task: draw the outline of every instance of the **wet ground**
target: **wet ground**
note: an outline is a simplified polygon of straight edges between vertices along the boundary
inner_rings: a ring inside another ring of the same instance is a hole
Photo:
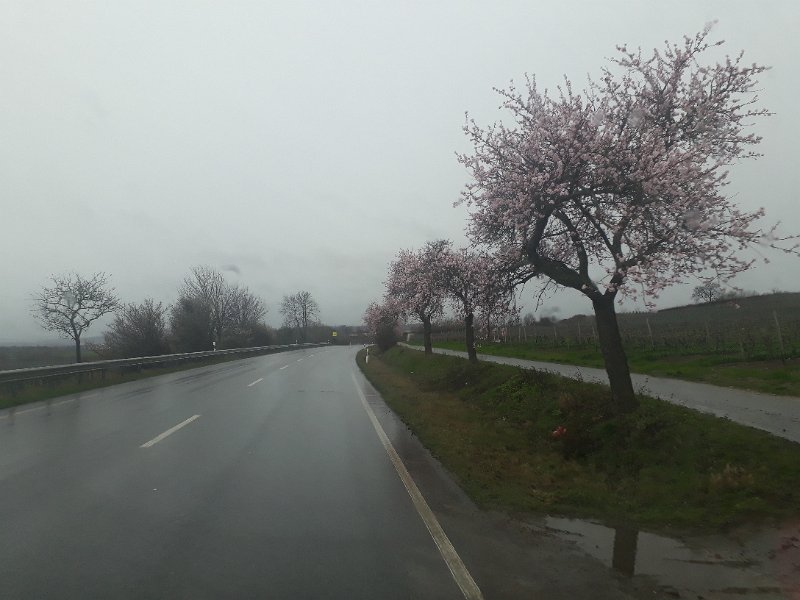
[[[571,546],[592,559],[610,574],[621,579],[618,590],[639,597],[688,598],[702,600],[745,599],[749,600],[776,599],[800,600],[800,521],[788,522],[779,527],[744,528],[714,535],[670,537],[628,527],[611,527],[597,522],[553,517],[518,518],[520,523],[533,537],[530,543],[539,544],[542,538],[553,539]],[[676,380],[638,376],[637,387],[671,402],[722,416],[800,442],[800,400]],[[543,368],[567,376],[607,383],[605,372],[597,369],[482,355],[480,359],[526,367]],[[597,576],[587,562],[575,562],[572,576],[578,581]],[[453,355],[465,355],[454,351],[441,351]]]
[[[533,531],[546,531],[560,539],[568,541],[600,561],[608,568],[632,580],[640,579],[644,583],[655,583],[655,588],[673,597],[714,600],[736,598],[761,599],[800,599],[800,523],[794,522],[779,528],[743,529],[722,535],[689,537],[680,539],[662,536],[629,527],[610,528],[598,523],[581,520],[549,517],[542,520],[531,521],[529,525]]]

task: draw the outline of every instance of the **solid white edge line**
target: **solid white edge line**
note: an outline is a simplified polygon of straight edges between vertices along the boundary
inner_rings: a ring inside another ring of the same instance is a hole
[[[248,385],[247,387],[251,387],[256,384],[264,380],[262,379],[264,378],[260,378],[256,380],[249,384]]]
[[[201,415],[196,414],[162,433],[149,441],[141,445],[140,448],[148,448],[154,445],[178,430],[189,424],[200,417]]]
[[[351,371],[352,378],[362,404],[379,438],[405,487],[419,515],[427,528],[456,583],[467,600],[483,600],[482,593],[472,577],[432,511],[404,465],[369,404],[356,378],[355,373]]]
[[[280,366],[280,370],[282,370],[288,367],[290,365],[285,365],[281,367]]]

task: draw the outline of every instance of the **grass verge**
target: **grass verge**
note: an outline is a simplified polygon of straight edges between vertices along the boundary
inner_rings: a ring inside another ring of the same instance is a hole
[[[612,524],[631,523],[661,530],[705,531],[757,521],[775,521],[800,514],[800,445],[760,431],[644,396],[639,409],[631,415],[607,417],[608,387],[576,381],[543,372],[490,363],[471,364],[464,359],[439,355],[427,357],[419,351],[396,347],[384,353],[371,352],[369,364],[365,364],[362,350],[356,361],[384,399],[438,459],[456,476],[465,490],[481,507],[512,511],[535,512],[601,519]],[[552,433],[561,426],[567,431],[555,439]]]
[[[626,350],[631,371],[661,377],[669,377],[774,394],[800,396],[800,359],[789,359],[784,362],[779,360],[749,361],[744,362],[731,355],[702,354],[696,355],[676,355],[661,351]],[[605,368],[600,350],[586,347],[572,348],[541,348],[527,344],[514,342],[506,344],[495,343],[480,345],[477,352],[485,354],[600,368]],[[454,350],[464,350],[463,342],[439,342],[434,346]]]
[[[111,386],[127,382],[211,365],[243,358],[237,356],[227,355],[180,366],[161,368],[154,367],[139,371],[109,372],[102,379],[99,375],[81,374],[71,375],[60,381],[50,384],[29,384],[12,394],[8,392],[0,390],[0,409],[8,408],[99,388]]]

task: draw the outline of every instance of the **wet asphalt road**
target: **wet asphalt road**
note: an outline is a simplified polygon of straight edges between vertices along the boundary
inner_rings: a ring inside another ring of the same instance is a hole
[[[0,410],[0,599],[152,599],[464,599],[377,434],[365,407],[369,407],[486,600],[663,598],[661,585],[649,578],[624,578],[558,535],[546,524],[477,509],[452,478],[388,408],[355,367],[355,347],[327,347],[252,358],[160,376],[62,398],[18,409],[14,418]]]
[[[632,378],[635,389],[639,392],[671,402],[769,432],[775,435],[800,443],[800,401],[797,397],[773,395],[670,378],[662,378],[633,373]],[[602,369],[480,354],[479,360],[549,371],[565,376],[593,382],[608,384],[607,373]],[[434,352],[456,356],[467,357],[466,352],[435,348]],[[422,350],[419,346],[403,345],[410,349]]]
[[[11,423],[7,412],[0,421],[0,598],[463,598],[371,425],[355,390],[353,350],[331,347],[265,356],[107,388],[53,403],[52,410],[19,411]],[[140,446],[195,415],[199,417],[145,449]]]

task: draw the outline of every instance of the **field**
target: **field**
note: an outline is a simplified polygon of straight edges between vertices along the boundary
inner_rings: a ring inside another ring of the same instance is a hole
[[[771,393],[800,396],[800,293],[779,293],[662,310],[650,313],[620,313],[619,322],[631,370],[642,373],[686,379]],[[526,326],[509,326],[495,330],[492,341],[482,340],[478,350],[483,353],[603,368],[593,316],[576,316],[562,321]],[[434,343],[442,348],[463,349],[463,331],[451,330],[434,333]],[[422,342],[417,335],[414,342]]]
[[[74,363],[75,357],[75,351],[74,346],[65,345],[61,346],[0,346],[0,370],[6,370],[35,367],[61,365]],[[82,357],[84,362],[99,360],[99,356],[84,346],[82,350]]]

